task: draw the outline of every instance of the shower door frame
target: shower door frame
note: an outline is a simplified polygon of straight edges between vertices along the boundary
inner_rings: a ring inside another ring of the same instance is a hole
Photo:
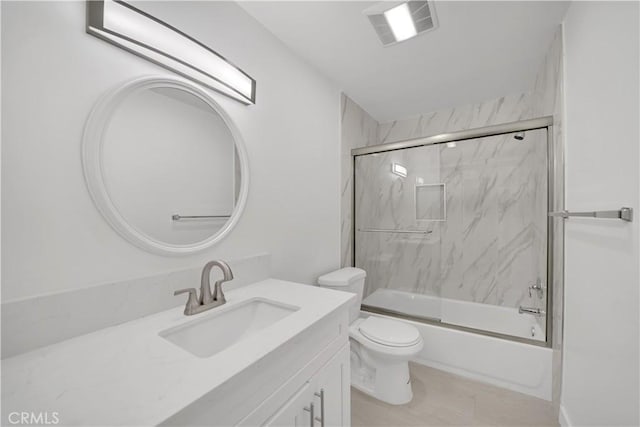
[[[547,139],[547,212],[560,211],[564,209],[564,196],[556,201],[556,193],[563,194],[563,183],[555,181],[558,174],[558,169],[565,167],[556,158],[556,143],[553,137],[553,116],[544,116],[537,118],[518,121],[459,131],[371,146],[356,148],[351,150],[353,187],[352,196],[352,264],[355,268],[356,260],[356,158],[364,155],[446,143],[540,129],[546,129]],[[361,309],[365,311],[443,327],[468,332],[544,347],[552,348],[553,332],[553,317],[554,261],[554,239],[563,237],[554,235],[554,218],[547,215],[547,276],[545,322],[545,340],[542,341],[479,329],[447,323],[434,319],[406,314],[401,312],[362,304]]]

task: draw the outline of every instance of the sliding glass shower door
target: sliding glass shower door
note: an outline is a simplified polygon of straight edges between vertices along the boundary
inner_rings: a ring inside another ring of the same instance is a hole
[[[355,163],[355,264],[367,271],[364,309],[431,322],[436,322],[497,334],[544,341],[547,294],[547,130],[543,128],[519,134],[507,134],[356,156]]]

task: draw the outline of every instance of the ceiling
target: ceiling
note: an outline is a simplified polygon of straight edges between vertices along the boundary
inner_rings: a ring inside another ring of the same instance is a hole
[[[447,107],[468,104],[530,90],[537,71],[568,6],[568,2],[552,1],[511,2],[489,1],[435,1],[435,7],[439,28],[395,45],[383,47],[363,10],[379,2],[359,1],[257,1],[239,3],[243,8],[300,56],[338,84],[344,92],[380,122],[406,117]]]

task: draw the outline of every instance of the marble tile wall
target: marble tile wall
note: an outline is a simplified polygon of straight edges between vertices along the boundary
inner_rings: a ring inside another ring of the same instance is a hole
[[[414,202],[416,183],[437,184],[442,182],[440,175],[440,156],[438,150],[413,149],[393,151],[358,157],[356,161],[356,224],[358,228],[356,235],[356,265],[367,270],[367,283],[365,297],[380,287],[432,295],[439,295],[440,236],[441,230],[436,221],[416,221],[416,212]],[[369,231],[371,229],[398,230],[429,230],[431,234],[392,233]],[[405,167],[408,173],[406,177],[398,176],[391,171],[394,163]]]
[[[410,139],[435,135],[447,132],[464,130],[531,118],[532,114],[531,106],[532,98],[530,93],[508,95],[481,103],[443,109],[413,117],[380,124],[378,128],[378,143],[382,144]]]
[[[515,140],[511,134],[458,142],[455,147],[444,145],[421,147],[358,157],[356,163],[357,265],[368,271],[366,295],[381,287],[502,306],[537,305],[538,297],[529,298],[527,286],[540,278],[544,282],[546,274],[546,130],[528,131],[524,141]],[[416,213],[417,196],[414,190],[424,185],[445,185],[446,221],[418,220]],[[360,231],[364,229],[427,230],[429,234],[403,234]],[[407,168],[407,177],[395,175],[391,170],[395,162]]]
[[[359,147],[377,144],[377,134],[378,122],[345,94],[341,94],[341,202],[341,267],[352,266],[353,240],[353,223],[352,219],[353,191],[353,164],[351,154],[351,149]]]
[[[544,158],[539,162],[536,173],[532,163],[528,169],[522,167],[523,162],[532,162],[546,154],[544,143],[546,137],[541,134],[528,135],[520,160],[510,159],[514,166],[520,164],[519,179],[504,184],[497,182],[498,177],[509,173],[491,163],[491,149],[480,148],[492,144],[489,138],[458,144],[459,149],[440,148],[439,168],[443,169],[443,180],[447,185],[447,221],[431,233],[427,239],[436,254],[425,252],[424,245],[417,244],[415,235],[411,246],[399,243],[409,237],[388,235],[378,238],[387,240],[387,244],[394,245],[394,261],[383,268],[368,267],[372,270],[368,284],[369,293],[379,287],[391,287],[414,292],[420,289],[445,297],[477,302],[515,307],[521,304],[535,306],[540,303],[528,297],[527,286],[539,276],[544,280],[546,263],[542,263],[546,249],[543,245],[545,224],[539,224],[546,217],[540,207],[546,205],[546,193],[526,193],[517,183],[524,184],[528,176],[536,175],[539,190],[543,187],[542,166],[546,169]],[[533,92],[508,95],[481,103],[445,109],[409,118],[380,124],[378,128],[378,143],[387,143],[532,118]],[[418,260],[426,256],[438,267],[411,268],[407,260]],[[438,271],[439,279],[429,284],[424,284],[426,270]],[[529,215],[505,215],[505,212],[534,212],[539,213],[535,220]],[[367,236],[357,245],[358,249],[367,248],[374,236]],[[474,160],[462,153],[477,150]],[[389,276],[395,270],[402,271],[402,278]],[[368,255],[363,253],[358,262],[367,263]],[[369,205],[359,211],[375,214]],[[525,161],[528,150],[537,155]],[[455,231],[461,226],[468,232]],[[509,251],[516,255],[510,258]]]

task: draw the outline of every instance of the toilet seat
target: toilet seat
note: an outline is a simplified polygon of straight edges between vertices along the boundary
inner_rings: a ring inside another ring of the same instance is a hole
[[[406,323],[378,317],[371,316],[363,321],[358,325],[359,332],[366,338],[374,342],[385,346],[394,347],[410,347],[420,342],[421,338],[419,331],[413,326]]]

